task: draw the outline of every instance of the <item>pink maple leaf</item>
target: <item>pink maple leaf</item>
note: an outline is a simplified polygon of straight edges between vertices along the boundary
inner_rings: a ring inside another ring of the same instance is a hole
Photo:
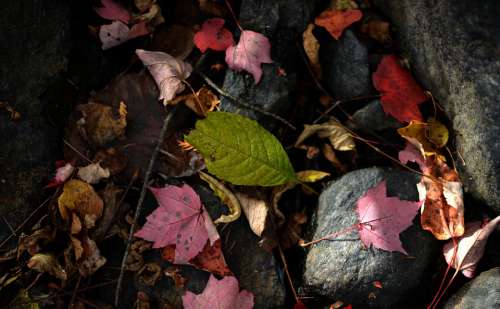
[[[421,170],[423,171],[425,167],[425,160],[422,154],[419,149],[410,143],[407,142],[406,145],[405,149],[399,152],[398,156],[399,160],[402,164],[406,164],[409,162],[414,162],[418,164],[419,165]]]
[[[457,250],[455,255],[455,259],[453,261],[454,249],[454,244],[452,240],[448,241],[443,248],[443,254],[448,264],[453,268],[461,270],[464,276],[470,278],[474,277],[477,264],[483,255],[488,237],[500,223],[500,216],[498,216],[487,223],[483,227],[481,222],[474,222],[466,224],[465,228],[465,232],[462,236],[458,238]]]
[[[388,197],[386,194],[386,181],[384,180],[374,187],[370,189],[358,200],[356,209],[360,223],[358,228],[361,240],[364,245],[368,247],[372,245],[377,248],[388,251],[398,251],[404,254],[407,254],[399,238],[400,233],[412,225],[412,221],[421,205],[421,202],[403,201],[396,197]]]
[[[231,276],[227,276],[218,281],[212,274],[203,292],[197,295],[189,291],[187,291],[185,295],[182,296],[183,305],[185,309],[199,309],[206,308],[229,309],[249,309],[253,308],[254,302],[254,295],[250,292],[246,290],[239,291],[239,284],[236,278]]]
[[[156,52],[137,49],[136,53],[143,63],[146,66],[153,77],[160,90],[159,100],[168,101],[174,98],[176,94],[180,93],[185,89],[184,80],[189,77],[192,71],[192,66],[188,63],[178,59],[164,52]]]
[[[198,195],[189,185],[185,184],[181,187],[171,186],[167,186],[163,188],[149,188],[159,202],[159,207],[148,216],[145,225],[134,235],[146,240],[154,242],[153,248],[161,248],[171,244],[175,245],[175,257],[174,262],[177,264],[185,264],[198,255],[209,239],[212,246],[219,236],[209,216],[203,206]]]
[[[119,4],[111,0],[101,0],[102,7],[94,7],[94,9],[98,15],[105,19],[110,20],[117,21],[121,21],[128,24],[130,20],[130,13],[124,8]]]
[[[205,21],[202,26],[200,31],[195,34],[194,39],[194,43],[201,51],[203,53],[209,48],[216,51],[224,51],[230,46],[234,45],[234,40],[231,32],[225,28],[223,28],[225,21],[221,18],[212,18]]]
[[[268,39],[260,33],[248,30],[244,30],[241,34],[239,42],[236,46],[231,46],[226,49],[225,61],[232,70],[239,71],[244,70],[253,75],[256,84],[260,81],[262,74],[261,64],[264,63],[268,64],[272,62],[270,51],[271,45]]]

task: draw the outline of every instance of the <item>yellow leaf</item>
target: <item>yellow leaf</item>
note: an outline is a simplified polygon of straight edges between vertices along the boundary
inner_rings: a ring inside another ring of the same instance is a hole
[[[424,157],[432,155],[437,153],[436,147],[427,139],[426,134],[427,125],[428,124],[416,121],[411,121],[409,125],[405,127],[401,128],[397,130],[400,135],[411,143],[423,152]]]
[[[440,122],[434,118],[429,118],[428,121],[428,125],[426,131],[425,131],[427,139],[432,143],[438,148],[440,148],[444,147],[447,143],[449,136],[449,132],[445,125]]]
[[[230,215],[221,215],[218,219],[214,221],[215,224],[232,222],[236,220],[240,217],[241,213],[241,206],[239,201],[237,197],[219,181],[213,177],[205,173],[200,171],[199,174],[201,179],[208,183],[210,187],[223,203],[227,205],[230,211]]]
[[[330,176],[330,174],[326,172],[315,170],[304,170],[306,171],[301,171],[296,173],[297,177],[299,181],[304,182],[312,183],[320,180],[326,177]]]
[[[80,180],[72,179],[65,183],[63,189],[63,193],[59,196],[58,201],[59,210],[62,218],[66,219],[70,217],[70,212],[75,212],[83,219],[87,228],[90,228],[94,226],[96,220],[101,217],[103,210],[103,201],[89,184]]]

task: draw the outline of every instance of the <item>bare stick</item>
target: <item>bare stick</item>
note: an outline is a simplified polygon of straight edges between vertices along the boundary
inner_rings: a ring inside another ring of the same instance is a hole
[[[287,126],[289,128],[295,131],[298,129],[294,126],[289,122],[283,118],[277,115],[262,109],[254,106],[246,102],[244,102],[240,99],[230,94],[222,89],[213,82],[210,78],[200,71],[195,72],[202,77],[207,84],[222,96],[223,96],[237,104],[247,109],[260,113],[276,120]]]
[[[282,250],[281,245],[278,246],[280,256],[282,260],[284,268],[285,273],[287,277],[289,284],[295,299],[296,303],[299,303],[300,301],[300,300],[294,287],[293,284],[288,268],[286,260],[284,254]]]
[[[133,221],[131,225],[128,238],[126,247],[122,261],[118,281],[116,286],[114,303],[115,307],[118,307],[122,283],[129,251],[137,222],[139,216],[141,212],[143,203],[145,198],[147,189],[154,165],[166,133],[168,126],[175,111],[177,107],[175,105],[167,114],[164,120],[163,126],[159,134],[156,146],[151,156],[145,175],[142,187],[136,209]]]

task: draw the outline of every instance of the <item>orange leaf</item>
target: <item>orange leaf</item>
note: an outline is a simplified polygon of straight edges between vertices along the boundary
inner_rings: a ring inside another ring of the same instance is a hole
[[[339,39],[345,29],[355,22],[359,21],[362,16],[362,12],[359,10],[347,10],[343,11],[330,9],[327,9],[318,16],[315,20],[315,24],[323,27],[337,40]]]

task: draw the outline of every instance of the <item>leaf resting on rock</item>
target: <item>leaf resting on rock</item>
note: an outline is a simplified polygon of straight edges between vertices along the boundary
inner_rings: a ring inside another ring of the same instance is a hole
[[[231,32],[225,28],[223,26],[225,22],[223,18],[212,18],[205,21],[202,26],[200,31],[195,34],[194,39],[194,43],[200,50],[203,54],[209,48],[216,51],[225,51],[228,47],[233,45],[234,43],[233,37]]]
[[[315,24],[319,26],[323,27],[329,32],[331,36],[337,40],[340,38],[345,28],[349,27],[352,24],[360,20],[362,16],[362,12],[359,10],[354,10],[350,9],[343,11],[341,10],[327,9],[318,16],[315,20]]]
[[[224,112],[210,112],[206,119],[198,120],[195,127],[185,139],[203,154],[209,172],[221,179],[239,185],[276,186],[296,179],[295,173],[286,153],[279,141],[269,132],[263,128],[255,121],[241,115]]]

